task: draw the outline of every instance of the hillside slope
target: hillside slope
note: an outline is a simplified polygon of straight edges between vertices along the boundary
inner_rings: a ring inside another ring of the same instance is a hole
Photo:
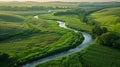
[[[96,22],[100,24],[100,26],[107,27],[109,31],[111,31],[115,32],[120,33],[120,7],[116,7],[118,8],[110,8],[98,11],[92,14],[91,14],[90,18],[91,16]]]

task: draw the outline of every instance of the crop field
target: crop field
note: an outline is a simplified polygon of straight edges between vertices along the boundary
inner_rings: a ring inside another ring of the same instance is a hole
[[[29,62],[35,61],[39,59],[45,58],[50,56],[55,55],[68,50],[72,48],[74,48],[81,44],[84,40],[82,33],[73,31],[59,27],[59,25],[56,21],[60,21],[64,22],[67,27],[89,33],[89,34],[93,36],[94,41],[88,46],[86,47],[81,51],[79,51],[63,57],[59,57],[50,61],[37,65],[35,66],[38,67],[119,67],[120,65],[120,49],[119,51],[120,43],[120,4],[116,2],[117,3],[113,5],[110,3],[86,3],[66,2],[49,2],[45,3],[33,2],[2,2],[4,3],[0,3],[0,67],[18,67],[23,65]],[[104,5],[104,8],[102,4],[106,4],[108,5]],[[107,42],[112,41],[109,43]]]

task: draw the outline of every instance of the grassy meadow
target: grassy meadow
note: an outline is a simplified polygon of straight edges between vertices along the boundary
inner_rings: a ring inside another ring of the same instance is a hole
[[[120,66],[119,61],[120,61],[119,54],[120,56],[120,51],[115,49],[100,45],[94,44],[91,45],[80,52],[74,53],[70,55],[64,57],[58,58],[54,60],[35,66],[37,67],[118,67]]]
[[[107,3],[71,3],[53,2],[47,3],[27,2],[20,3],[18,2],[14,2],[8,3],[10,2],[6,2],[4,3],[0,3],[0,66],[3,67],[17,67],[28,62],[39,59],[59,53],[70,49],[75,47],[81,43],[83,43],[82,42],[84,38],[82,34],[78,32],[77,33],[63,28],[59,27],[58,23],[56,22],[57,20],[65,22],[66,26],[77,30],[85,31],[91,34],[92,35],[94,35],[93,30],[94,27],[97,26],[101,28],[105,27],[105,31],[107,27],[107,31],[106,31],[100,35],[94,36],[95,41],[89,46],[88,46],[81,51],[76,53],[75,53],[62,57],[46,62],[42,64],[37,65],[36,67],[119,67],[120,65],[120,50],[116,48],[103,45],[103,44],[98,43],[99,38],[103,36],[105,34],[111,32],[116,34],[117,39],[117,45],[119,46],[120,44],[119,39],[120,41],[120,37],[117,37],[120,33],[120,4],[116,2],[117,3],[111,3],[113,2]],[[101,29],[96,31],[101,32]],[[39,18],[35,18],[36,15]],[[115,44],[113,43],[112,45],[116,45],[116,42]],[[100,4],[105,4],[103,5]]]
[[[109,31],[111,31],[115,32],[120,33],[120,7],[116,7],[118,8],[110,8],[98,11],[92,14],[91,15],[92,19],[93,17],[95,21],[98,21],[101,26],[107,27]]]
[[[73,54],[62,57],[49,61],[48,62],[37,65],[35,66],[38,67],[118,67],[120,66],[119,61],[120,63],[119,53],[120,55],[120,50],[112,47],[105,46],[101,44],[99,44],[97,40],[98,40],[99,37],[102,37],[102,35],[101,35],[94,37],[96,38],[94,42],[89,46],[85,48],[81,51],[76,53],[73,53]],[[87,16],[86,18],[88,19],[86,24],[87,24],[92,27],[89,29],[92,30],[92,29],[95,25],[99,25],[100,27],[104,27],[108,29],[108,32],[112,32],[118,35],[119,37],[119,26],[120,28],[119,22],[120,18],[119,15],[120,11],[119,13],[120,8],[119,7],[116,7],[112,8],[108,8],[97,11],[94,12],[88,15]],[[95,24],[91,24],[93,23],[95,22]],[[85,25],[84,28],[85,30]],[[118,45],[120,45],[119,43]]]
[[[60,20],[65,22],[67,26],[78,30],[84,30],[90,32],[92,28],[93,27],[84,23],[80,20],[78,15],[65,15],[59,16],[55,16],[51,14],[44,14],[39,16],[42,17],[44,19],[48,19],[48,17],[50,21],[51,19],[54,20]]]
[[[1,10],[0,17],[0,53],[1,57],[3,56],[3,60],[4,59],[7,57],[9,58],[3,61],[5,62],[1,62],[0,65],[3,67],[16,66],[19,64],[27,62],[40,58],[55,54],[69,49],[74,47],[78,45],[82,42],[83,38],[83,37],[80,33],[76,33],[72,31],[67,30],[59,27],[56,21],[57,20],[49,20],[49,16],[48,18],[47,16],[48,20],[43,18],[45,17],[41,17],[41,15],[48,14],[48,15],[51,14],[51,15],[53,14],[48,12],[49,8],[48,10],[36,11],[36,10],[31,12],[29,11],[17,11]],[[65,11],[66,10],[60,9],[56,9],[55,12],[61,11]],[[34,18],[37,14],[39,18]],[[8,54],[7,55],[5,58],[4,56],[4,55]],[[32,4],[32,5],[36,6],[33,4]],[[4,6],[3,4],[2,6]],[[0,59],[2,60],[2,58]]]

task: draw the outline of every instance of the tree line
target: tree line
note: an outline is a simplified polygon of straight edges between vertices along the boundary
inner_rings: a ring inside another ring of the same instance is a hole
[[[47,7],[43,6],[35,6],[29,7],[25,7],[13,6],[15,7],[9,6],[0,6],[0,10],[15,11],[31,11],[40,10],[44,10],[57,9],[66,9],[70,7],[63,7],[57,6],[51,7],[53,6],[49,7],[51,6]]]

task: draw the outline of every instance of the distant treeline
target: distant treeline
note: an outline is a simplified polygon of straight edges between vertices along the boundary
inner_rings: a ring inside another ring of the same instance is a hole
[[[30,11],[41,10],[45,10],[58,9],[65,9],[70,7],[63,7],[57,6],[51,7],[39,6],[26,7],[22,7],[16,6],[12,7],[14,6],[0,6],[0,10],[15,11]]]
[[[90,3],[86,2],[82,2],[84,3],[80,3],[79,7],[115,7],[120,6],[120,2],[92,2]]]
[[[64,12],[60,12],[54,13],[55,16],[66,15],[79,14],[77,12],[71,11],[68,11]]]

